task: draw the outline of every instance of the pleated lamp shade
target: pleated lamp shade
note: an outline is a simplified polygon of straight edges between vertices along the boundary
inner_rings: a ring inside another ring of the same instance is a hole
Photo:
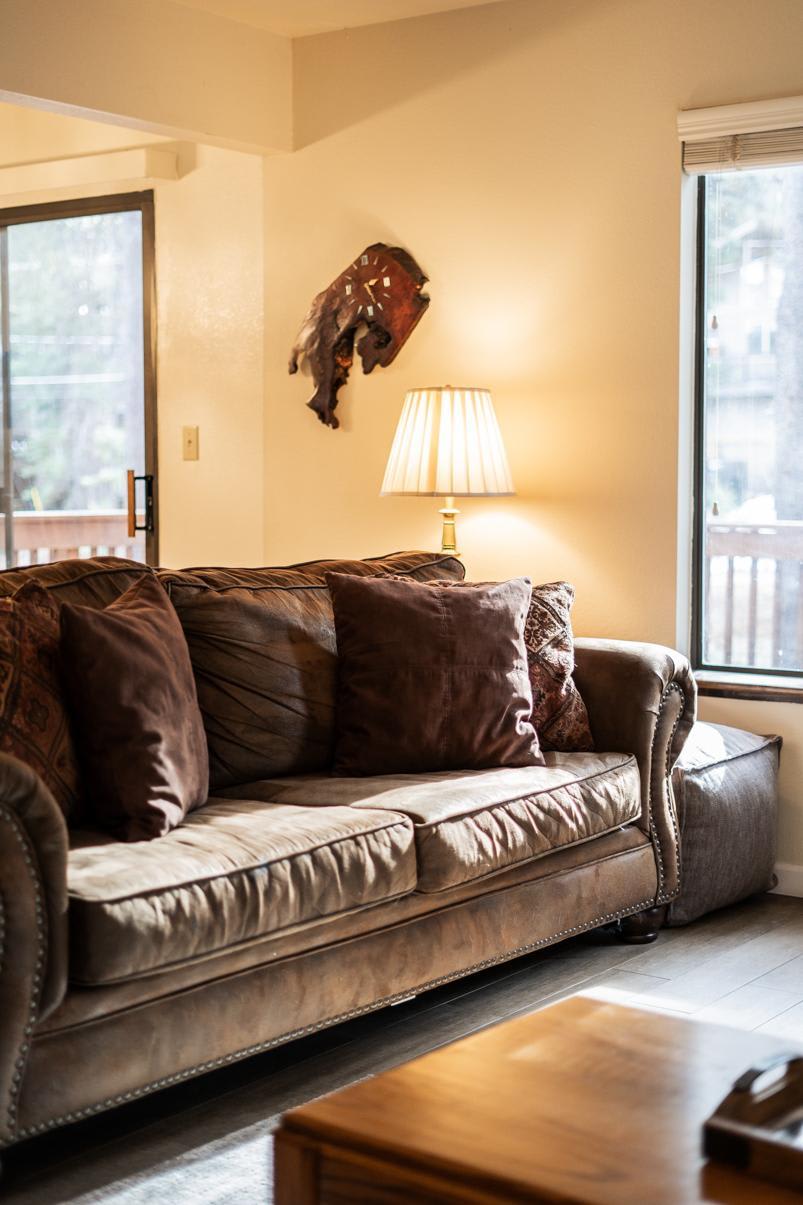
[[[455,517],[459,512],[454,504],[455,496],[513,495],[514,490],[503,442],[489,391],[484,389],[441,386],[407,392],[382,484],[381,494],[444,496],[446,501],[440,512],[443,517],[442,553],[458,556]]]
[[[407,393],[382,483],[381,494],[421,495],[455,497],[460,496],[513,495],[514,489],[500,430],[489,390],[446,386],[411,390]]]

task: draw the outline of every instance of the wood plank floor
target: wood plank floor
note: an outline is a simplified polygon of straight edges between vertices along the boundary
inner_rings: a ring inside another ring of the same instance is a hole
[[[343,1025],[57,1134],[37,1140],[7,1154],[2,1199],[16,1205],[46,1205],[50,1202],[98,1202],[133,1205],[164,1201],[170,1205],[245,1205],[271,1202],[271,1132],[283,1110],[381,1071],[490,1024],[547,1005],[574,993],[594,991],[615,1000],[782,1036],[803,1049],[803,899],[765,895],[712,915],[684,929],[663,931],[656,944],[645,947],[625,946],[604,933],[590,934],[454,983],[395,1007]]]

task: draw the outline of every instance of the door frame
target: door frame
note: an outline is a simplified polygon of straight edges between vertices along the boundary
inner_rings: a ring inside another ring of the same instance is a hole
[[[145,460],[144,473],[152,477],[154,531],[145,533],[146,559],[149,565],[158,565],[159,520],[157,405],[157,360],[156,355],[157,321],[155,268],[155,223],[153,190],[142,191],[0,208],[0,229],[13,225],[91,215],[139,210],[142,224],[142,260],[143,358],[143,404]]]

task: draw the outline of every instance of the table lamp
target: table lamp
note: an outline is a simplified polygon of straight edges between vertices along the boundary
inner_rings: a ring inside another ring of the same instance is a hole
[[[514,490],[503,442],[490,394],[486,389],[447,386],[408,390],[396,431],[381,488],[381,495],[419,495],[444,497],[442,539],[442,553],[457,555],[455,517],[460,511],[454,506],[455,496],[510,496]]]

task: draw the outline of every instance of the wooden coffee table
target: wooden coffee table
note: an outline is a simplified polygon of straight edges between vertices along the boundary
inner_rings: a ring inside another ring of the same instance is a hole
[[[747,1205],[801,1204],[801,1195],[702,1161],[700,1128],[740,1072],[765,1055],[788,1045],[770,1038],[579,996],[544,1010],[499,1025],[288,1113],[276,1136],[276,1205],[439,1205],[450,1202],[495,1205],[505,1202],[561,1201],[614,1205],[676,1205],[705,1201]]]

